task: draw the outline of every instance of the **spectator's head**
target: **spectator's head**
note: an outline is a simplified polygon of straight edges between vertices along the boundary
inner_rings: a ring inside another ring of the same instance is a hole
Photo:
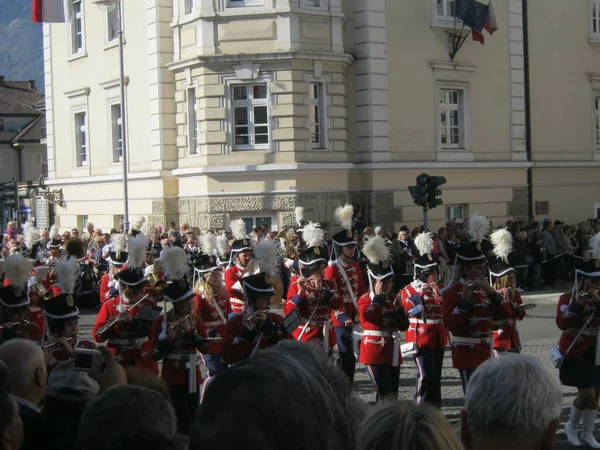
[[[361,423],[361,433],[362,437],[361,450],[386,450],[390,449],[399,450],[461,450],[462,446],[454,431],[441,412],[432,406],[426,404],[418,405],[403,401],[386,401],[379,406]]]
[[[554,224],[553,225],[554,228],[560,227],[558,228],[562,227],[563,223],[561,220],[555,220]]]
[[[569,225],[564,225],[562,228],[563,233],[567,235],[571,234],[572,230],[572,227]]]
[[[26,400],[35,405],[41,404],[46,395],[47,374],[46,361],[45,356],[40,346],[34,341],[26,339],[15,338],[0,345],[0,359],[5,363],[9,370],[9,383],[13,394]]]
[[[11,221],[7,223],[7,229],[12,229],[12,230],[16,229],[16,225],[15,222]]]
[[[0,360],[0,449],[5,450],[18,450],[23,442],[23,424],[19,412],[19,407],[14,397],[11,393],[9,379],[9,368]]]
[[[545,220],[542,225],[542,230],[545,231],[550,231],[552,228],[552,224],[550,220]]]
[[[356,430],[357,424],[350,411],[352,403],[349,384],[343,373],[326,360],[325,355],[319,355],[315,347],[302,343],[286,341],[269,350],[248,359],[217,375],[207,386],[201,403],[196,413],[190,435],[190,450],[213,448],[224,450],[234,450],[242,447],[247,450],[274,450],[284,448],[290,450],[355,450],[357,445]]]
[[[172,402],[170,392],[164,381],[159,378],[149,371],[139,367],[133,366],[126,369],[127,383],[131,386],[135,386],[147,388],[160,394],[170,403]]]
[[[44,230],[41,232],[41,236],[42,240],[47,241],[51,240],[50,239],[50,235],[48,230]]]
[[[75,228],[71,230],[71,235],[74,237],[79,237],[79,230]]]
[[[562,405],[562,391],[558,381],[543,364],[530,355],[509,354],[500,358],[492,358],[483,363],[475,372],[467,385],[465,409],[461,412],[461,437],[466,448],[475,449],[486,449],[493,442],[496,448],[511,448],[552,449]]]
[[[364,227],[363,234],[365,236],[371,236],[372,234],[372,229],[370,227],[366,227],[365,229]]]
[[[86,228],[88,233],[91,234],[94,232],[95,227],[93,223],[89,221]]]
[[[143,436],[149,434],[168,442],[173,439],[176,431],[176,418],[172,405],[160,394],[147,388],[132,386],[118,386],[108,390],[88,403],[84,409],[79,428],[76,448],[84,450],[112,449],[117,447],[107,445],[110,441],[114,444],[124,441],[133,436]],[[145,448],[163,448],[150,446]]]
[[[401,229],[398,234],[398,240],[403,241],[404,241],[407,239],[408,235],[407,231]]]
[[[447,237],[447,229],[443,227],[438,229],[438,233],[439,238],[444,239],[448,238]]]
[[[538,244],[540,243],[541,239],[541,234],[539,231],[535,231],[532,235],[531,240],[531,242]]]

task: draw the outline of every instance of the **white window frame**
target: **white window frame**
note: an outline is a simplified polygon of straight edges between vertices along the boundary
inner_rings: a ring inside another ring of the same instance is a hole
[[[310,120],[310,114],[306,121],[306,127],[309,132],[308,149],[316,151],[324,151],[331,150],[332,146],[329,140],[329,131],[331,122],[328,116],[328,108],[331,107],[331,96],[327,94],[327,84],[331,82],[330,76],[324,75],[317,78],[311,72],[304,75],[304,82],[308,85],[310,90],[313,83],[317,83],[321,85],[320,94],[321,92],[321,138],[322,142],[319,144],[313,144],[312,139],[312,123]],[[310,105],[315,103],[311,97],[311,93],[310,91],[305,94],[305,104]]]
[[[109,129],[110,143],[111,155],[110,159],[113,164],[122,163],[123,147],[123,132],[120,100],[109,103]],[[115,146],[119,143],[119,136],[120,138],[120,156],[117,156],[116,149],[119,147]],[[115,123],[114,117],[113,113],[118,110],[119,117]]]
[[[118,43],[119,35],[119,15],[118,6],[111,11],[105,12],[105,43],[108,45],[113,45]],[[111,24],[111,16],[114,15],[116,23],[116,28],[114,32],[114,37],[113,35],[112,40],[110,36]]]
[[[435,92],[435,117],[436,135],[437,151],[470,151],[470,102],[469,87],[468,83],[459,83],[437,82]],[[441,106],[440,99],[443,90],[456,90],[461,92],[460,100],[461,104],[460,110],[461,130],[461,138],[459,144],[442,144]]]
[[[187,139],[188,155],[192,155],[194,156],[199,154],[199,147],[198,142],[199,134],[198,109],[198,101],[196,91],[196,85],[191,85],[186,90],[187,125],[188,125]]]
[[[181,0],[182,10],[182,16],[188,16],[194,14],[196,10],[196,4],[195,0]],[[189,12],[186,12],[188,6],[190,7]]]
[[[590,42],[596,43],[600,43],[600,0],[590,0],[589,5],[590,6],[589,13],[590,37]]]
[[[274,143],[272,134],[273,128],[272,108],[273,96],[271,93],[271,85],[273,81],[273,74],[261,74],[256,79],[250,80],[225,79],[228,111],[228,133],[230,137],[228,145],[230,152],[262,150],[273,151]],[[267,90],[267,98],[256,103],[249,99],[246,103],[247,107],[252,110],[249,116],[249,134],[253,136],[252,130],[255,126],[251,119],[253,112],[252,106],[267,106],[268,144],[263,144],[235,145],[234,107],[239,106],[243,106],[243,101],[235,101],[239,103],[234,103],[233,96],[233,90],[234,86],[245,85],[251,86],[257,84],[266,84]]]
[[[462,223],[468,215],[468,205],[464,204],[459,204],[457,205],[445,205],[445,215],[446,221],[450,221],[454,219],[459,223]],[[461,212],[461,217],[455,214],[456,208],[460,208]]]
[[[35,167],[42,167],[47,164],[47,153],[44,151],[38,151],[40,152],[36,152],[34,156],[35,160]]]
[[[3,151],[1,152],[0,153],[0,169],[8,169],[9,167],[9,153],[4,151]]]
[[[257,226],[256,220],[260,218],[269,218],[271,221],[271,227],[270,231],[278,231],[277,216],[270,213],[264,213],[266,214],[244,215],[236,216],[235,219],[243,219],[241,220],[252,219],[252,230]]]
[[[455,21],[455,16],[451,14],[451,4],[453,4],[456,9],[456,0],[433,0],[433,7],[434,15],[437,20],[446,21]],[[441,14],[438,13],[438,3],[441,2],[442,4],[443,13]]]
[[[301,7],[310,8],[322,8],[325,6],[324,4],[326,0],[301,0]]]
[[[69,47],[71,58],[85,54],[86,49],[85,28],[85,23],[84,0],[69,0],[72,14],[69,24],[69,31],[68,35],[69,39]],[[81,47],[76,47],[77,34],[76,23],[80,20],[81,28]],[[80,4],[80,12],[76,13],[76,4]]]
[[[89,139],[89,116],[87,110],[74,110],[73,112],[72,119],[73,127],[75,166],[79,168],[82,167],[88,167],[90,158]],[[81,130],[82,127],[77,123],[77,117],[83,114],[85,118],[85,130]],[[85,146],[85,153],[86,157],[85,162],[79,158],[82,154],[80,146]],[[85,142],[79,144],[81,137],[81,131],[85,131]]]
[[[265,0],[225,0],[227,1],[227,5],[229,8],[238,7],[260,6],[265,6]]]

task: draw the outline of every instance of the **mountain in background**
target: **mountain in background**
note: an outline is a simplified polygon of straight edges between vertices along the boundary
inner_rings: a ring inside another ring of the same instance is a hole
[[[43,93],[44,89],[43,48],[42,23],[32,23],[31,0],[0,0],[0,75],[4,75],[7,80],[34,80],[37,88]]]

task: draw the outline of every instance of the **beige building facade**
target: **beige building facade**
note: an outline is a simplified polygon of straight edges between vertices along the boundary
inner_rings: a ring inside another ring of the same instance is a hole
[[[535,218],[552,217],[574,222],[595,216],[600,205],[600,59],[600,28],[595,1],[584,0],[568,7],[559,0],[529,0],[526,30],[521,0],[493,0],[499,28],[482,46],[468,37],[452,62],[449,57],[448,35],[462,30],[451,16],[454,0],[148,0],[144,2],[124,1],[129,197],[131,219],[145,215],[156,222],[181,221],[205,229],[223,229],[232,218],[245,218],[250,226],[266,222],[274,230],[293,225],[293,209],[304,205],[307,219],[331,225],[334,207],[348,201],[363,207],[368,219],[389,229],[422,223],[422,211],[413,205],[407,188],[421,172],[447,177],[443,190],[444,206],[429,211],[432,228],[479,211],[498,224],[511,218],[528,219],[530,199]],[[81,0],[74,0],[74,16],[70,24],[44,25],[49,185],[63,190],[65,205],[56,212],[61,227],[80,227],[90,221],[103,228],[117,226],[123,213],[123,200],[117,52],[114,30],[114,17]],[[527,65],[531,82],[527,98]],[[529,35],[528,59],[524,38]]]

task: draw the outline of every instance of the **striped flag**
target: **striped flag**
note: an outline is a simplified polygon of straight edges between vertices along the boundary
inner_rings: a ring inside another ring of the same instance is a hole
[[[33,22],[60,23],[65,23],[69,21],[70,17],[70,11],[69,2],[66,0],[32,0],[32,18]]]
[[[484,24],[484,28],[491,36],[498,28],[498,26],[496,18],[494,9],[491,0],[488,6],[488,14]],[[484,35],[480,32],[474,29],[472,31],[473,40],[484,44]]]

